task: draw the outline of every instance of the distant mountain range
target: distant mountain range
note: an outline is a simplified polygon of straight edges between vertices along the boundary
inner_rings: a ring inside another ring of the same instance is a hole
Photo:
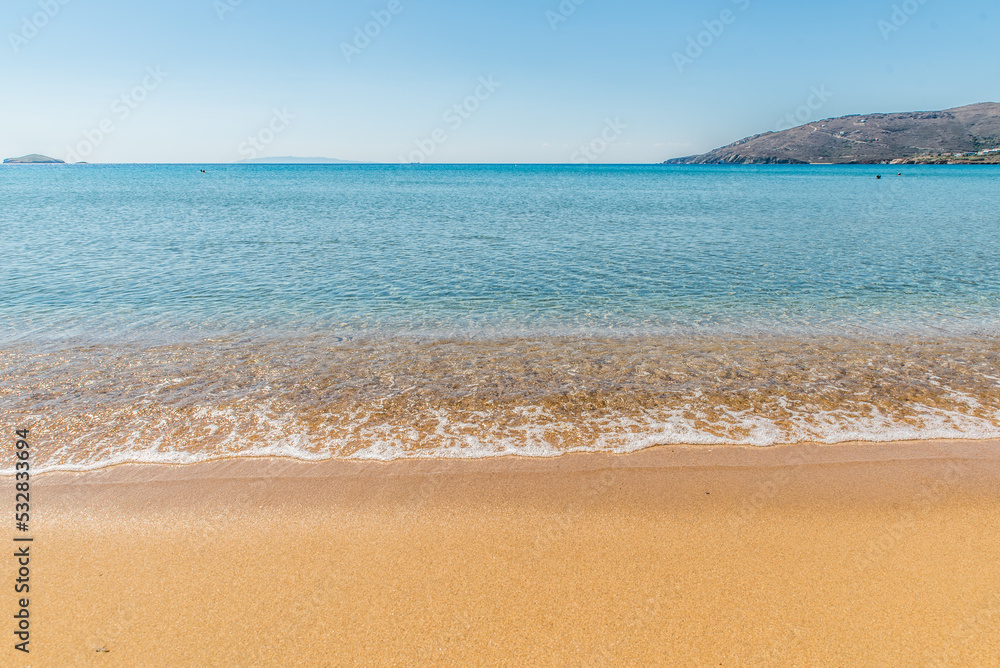
[[[1000,103],[983,103],[941,111],[856,115],[813,122],[787,130],[756,135],[704,154],[668,160],[663,164],[810,164],[823,163],[846,164],[953,164],[1000,163]]]
[[[240,164],[361,164],[354,161],[320,157],[301,157],[285,156],[283,157],[270,157],[251,159],[239,161]]]
[[[8,158],[3,160],[3,163],[8,164],[64,164],[63,160],[56,159],[38,154],[32,154],[16,158]]]

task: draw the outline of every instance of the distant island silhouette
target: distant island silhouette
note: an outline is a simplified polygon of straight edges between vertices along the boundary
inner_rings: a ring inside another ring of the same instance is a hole
[[[16,158],[8,158],[3,160],[3,163],[8,164],[66,164],[63,160],[56,159],[38,154],[32,154]]]

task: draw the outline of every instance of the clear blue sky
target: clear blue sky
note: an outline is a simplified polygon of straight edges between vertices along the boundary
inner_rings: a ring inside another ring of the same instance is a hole
[[[3,157],[38,152],[61,158],[82,143],[90,162],[229,162],[250,156],[323,156],[365,161],[407,161],[422,145],[424,162],[652,162],[703,151],[776,126],[781,119],[811,101],[813,118],[868,112],[938,109],[1000,99],[1000,10],[994,0],[843,0],[835,3],[794,0],[720,0],[702,1],[572,0],[554,0],[374,0],[335,2],[312,0],[5,0],[0,11],[0,85],[2,89],[0,151]],[[373,18],[373,11],[386,23],[363,49],[345,55],[344,48]],[[813,86],[832,93],[824,103],[810,97]],[[589,156],[577,151],[604,135]],[[688,45],[704,31],[702,52]],[[698,56],[678,65],[675,54]],[[480,85],[491,78],[499,87]]]

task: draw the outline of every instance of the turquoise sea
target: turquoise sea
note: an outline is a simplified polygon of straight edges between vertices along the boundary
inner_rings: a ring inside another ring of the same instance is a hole
[[[33,425],[43,468],[91,468],[124,461],[188,461],[225,456],[281,454],[305,458],[481,457],[503,454],[551,455],[573,450],[630,450],[665,443],[773,444],[786,442],[1000,437],[1000,168],[860,166],[477,166],[11,165],[0,168],[0,407],[6,421]]]

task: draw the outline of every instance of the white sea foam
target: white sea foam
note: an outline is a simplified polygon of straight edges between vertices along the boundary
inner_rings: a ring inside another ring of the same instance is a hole
[[[184,464],[230,457],[285,457],[303,460],[469,459],[506,456],[549,457],[580,451],[624,453],[660,445],[731,445],[769,447],[775,444],[957,439],[1000,439],[1000,401],[996,371],[1000,353],[992,339],[865,342],[850,340],[685,340],[644,338],[453,341],[391,340],[330,347],[309,339],[250,344],[212,341],[135,350],[98,347],[25,353],[8,351],[9,367],[27,370],[14,382],[0,383],[0,406],[36,436],[33,471],[89,470],[126,463]],[[9,452],[0,458],[5,475],[13,473],[14,459]]]
[[[476,425],[453,421],[450,415],[438,411],[434,447],[419,447],[410,427],[393,428],[384,424],[369,425],[370,416],[360,416],[351,433],[328,437],[308,430],[296,419],[259,410],[255,415],[257,429],[251,439],[230,425],[238,418],[230,410],[200,409],[198,416],[209,421],[209,426],[220,429],[218,422],[231,421],[226,435],[212,449],[196,452],[168,446],[162,438],[147,440],[135,436],[123,443],[91,442],[88,459],[80,459],[78,443],[66,442],[32,470],[36,473],[55,471],[89,471],[122,464],[188,464],[231,457],[280,457],[308,461],[335,459],[390,461],[402,459],[470,459],[512,456],[551,458],[573,452],[628,453],[660,445],[731,445],[764,447],[809,442],[831,444],[854,441],[878,443],[917,440],[1000,440],[1000,414],[985,416],[915,405],[906,423],[892,418],[871,406],[865,415],[856,410],[840,410],[794,415],[791,428],[784,428],[751,412],[723,411],[727,422],[700,429],[683,408],[649,412],[641,421],[633,416],[605,416],[590,423],[557,421],[545,407],[527,405],[517,411],[533,421],[498,437],[460,433]],[[593,438],[583,443],[564,435],[576,433],[583,426]],[[0,475],[13,475],[13,468],[6,468]],[[970,397],[968,406],[976,407],[979,402]]]

